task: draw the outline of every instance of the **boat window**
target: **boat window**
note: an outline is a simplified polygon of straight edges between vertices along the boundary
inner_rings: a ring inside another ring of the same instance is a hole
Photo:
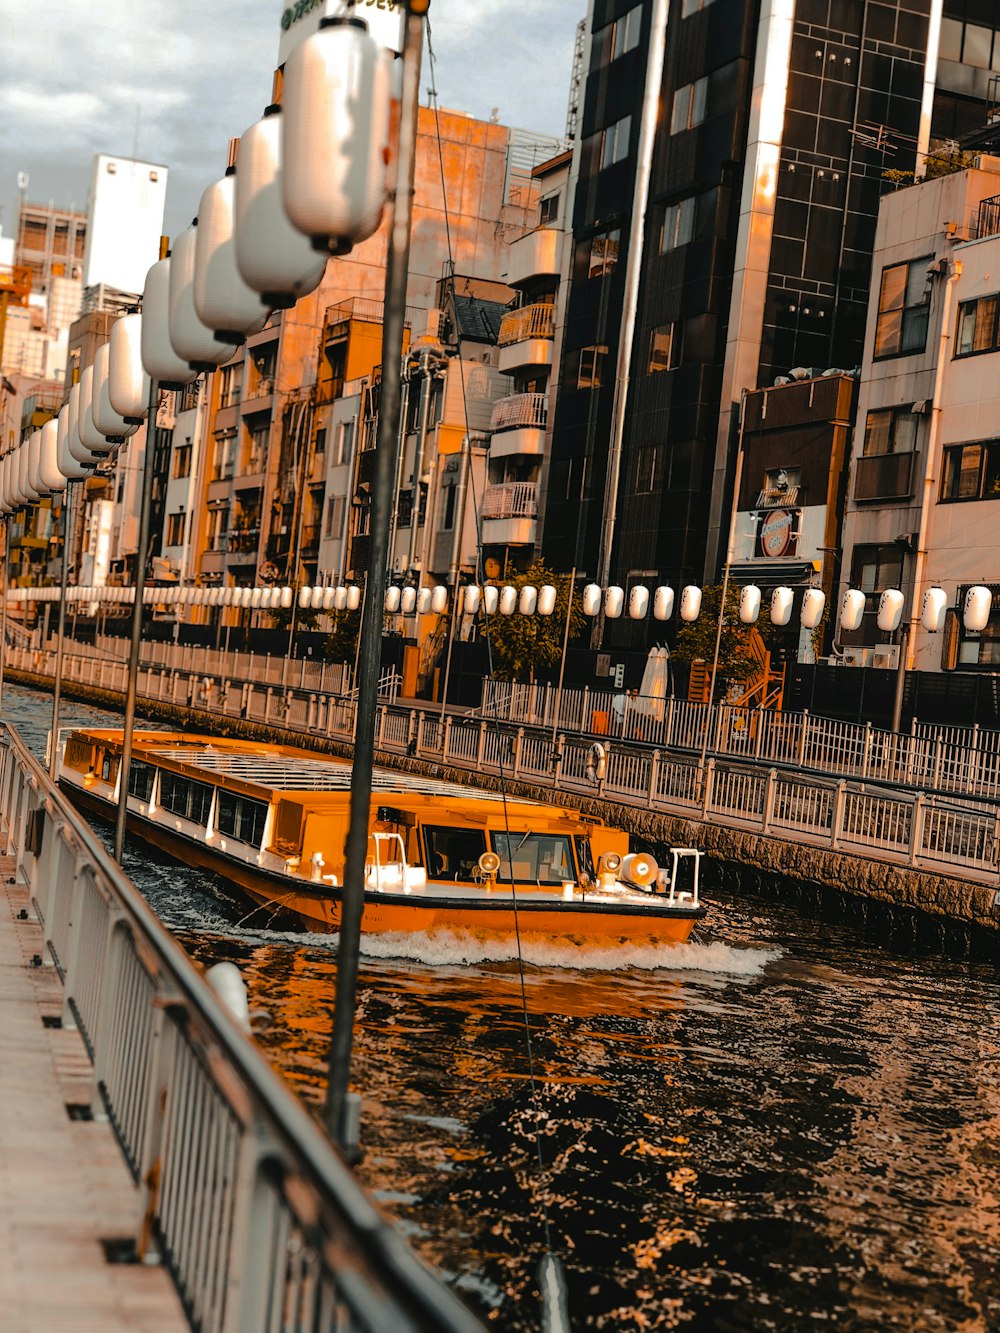
[[[169,811],[200,825],[206,825],[211,805],[213,790],[211,785],[191,780],[163,769],[160,780],[160,805]]]
[[[588,835],[576,835],[574,840],[581,881],[593,883],[596,879],[596,875],[590,838]]]
[[[513,879],[514,883],[558,884],[576,880],[570,837],[546,833],[502,832],[494,831],[491,835],[494,849],[502,859],[498,879],[511,881],[511,863],[513,859]]]
[[[147,803],[151,797],[155,773],[155,769],[150,765],[140,762],[133,761],[129,768],[128,793]]]
[[[112,783],[116,780],[117,770],[117,761],[114,756],[107,752],[103,752],[101,760],[101,779],[106,782]]]
[[[218,832],[257,847],[261,845],[267,816],[268,807],[267,803],[219,790],[216,818],[216,828]]]
[[[487,850],[485,834],[480,830],[451,827],[424,827],[425,863],[429,879],[465,882],[479,881],[478,859]]]

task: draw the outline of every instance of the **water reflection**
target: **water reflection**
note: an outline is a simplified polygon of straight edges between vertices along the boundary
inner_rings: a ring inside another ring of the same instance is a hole
[[[631,956],[625,966],[576,970],[554,955],[526,967],[524,985],[510,957],[455,936],[387,941],[369,948],[360,976],[355,1082],[364,1099],[364,1177],[424,1254],[496,1326],[517,1331],[539,1326],[535,1271],[546,1242],[545,1219],[567,1266],[574,1327],[762,1331],[836,1326],[839,1330],[986,1333],[1000,1328],[1000,981],[991,966],[889,953],[846,926],[806,920],[764,899],[733,898],[709,883],[711,930],[707,940],[663,957]],[[143,850],[128,865],[152,904],[197,960],[237,962],[249,984],[252,1009],[269,1011],[271,1025],[258,1027],[258,1042],[307,1102],[322,1104],[335,972],[335,940],[271,931],[230,888]],[[38,696],[5,688],[6,711],[41,732]]]

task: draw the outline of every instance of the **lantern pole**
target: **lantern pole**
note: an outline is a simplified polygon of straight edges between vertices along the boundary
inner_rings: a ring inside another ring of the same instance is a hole
[[[63,541],[55,669],[54,679],[52,717],[49,750],[49,775],[55,783],[58,776],[58,738],[66,622],[66,604],[68,584],[69,552],[72,533],[72,503],[76,484],[68,479],[63,507]]]
[[[137,682],[143,618],[143,596],[150,530],[150,515],[153,483],[156,422],[159,397],[159,382],[151,376],[142,480],[142,492],[135,575],[135,596],[132,610],[131,639],[126,680],[126,694],[121,756],[118,777],[118,805],[116,814],[114,852],[115,860],[121,865],[124,850],[129,780],[132,752],[137,690]]]
[[[369,829],[375,729],[389,532],[398,449],[403,336],[414,188],[423,22],[431,0],[406,0],[402,66],[402,85],[396,178],[386,266],[382,352],[382,378],[374,467],[368,567],[359,646],[359,669],[355,736],[337,968],[335,1006],[329,1061],[329,1076],[325,1115],[330,1134],[350,1154],[356,1154],[361,1099],[349,1089]]]

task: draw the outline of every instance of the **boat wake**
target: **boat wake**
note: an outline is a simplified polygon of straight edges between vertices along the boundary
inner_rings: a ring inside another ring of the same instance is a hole
[[[527,938],[522,941],[522,957],[530,966],[588,971],[694,971],[754,978],[781,954],[778,950],[735,946],[719,941],[665,945],[639,945],[633,942],[579,947]],[[428,932],[364,935],[361,942],[362,956],[369,959],[400,959],[438,966],[448,966],[516,962],[518,955],[514,940],[483,938],[467,932],[441,930]]]

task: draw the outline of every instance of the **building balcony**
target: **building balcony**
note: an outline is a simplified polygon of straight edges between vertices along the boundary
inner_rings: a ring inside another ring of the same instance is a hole
[[[506,280],[509,285],[516,287],[538,277],[560,275],[559,252],[562,233],[554,228],[541,227],[514,242],[509,249]]]
[[[239,555],[256,554],[259,545],[260,527],[256,527],[231,531],[226,536],[226,551],[232,555]]]
[[[537,482],[505,482],[487,486],[482,501],[481,515],[483,519],[531,518],[537,517]]]
[[[522,369],[547,367],[552,365],[554,330],[554,306],[546,303],[529,306],[511,312],[502,319],[498,340],[499,353],[498,369],[501,373],[509,374]]]
[[[497,434],[492,437],[489,448],[490,459],[497,459],[519,456],[539,458],[543,456],[545,451],[545,430],[535,427],[523,427]]]
[[[913,494],[912,476],[915,452],[903,452],[863,456],[856,459],[854,485],[854,501],[861,502],[891,501],[909,499]]]
[[[537,522],[536,518],[520,517],[482,520],[482,537],[484,546],[534,546],[537,536]]]
[[[304,558],[317,555],[321,538],[321,526],[316,523],[303,526],[301,538],[301,554]]]
[[[490,428],[493,433],[524,428],[530,428],[544,431],[547,423],[547,395],[542,393],[519,393],[497,400],[493,405],[491,416]],[[490,450],[495,449],[497,441],[495,433]]]

